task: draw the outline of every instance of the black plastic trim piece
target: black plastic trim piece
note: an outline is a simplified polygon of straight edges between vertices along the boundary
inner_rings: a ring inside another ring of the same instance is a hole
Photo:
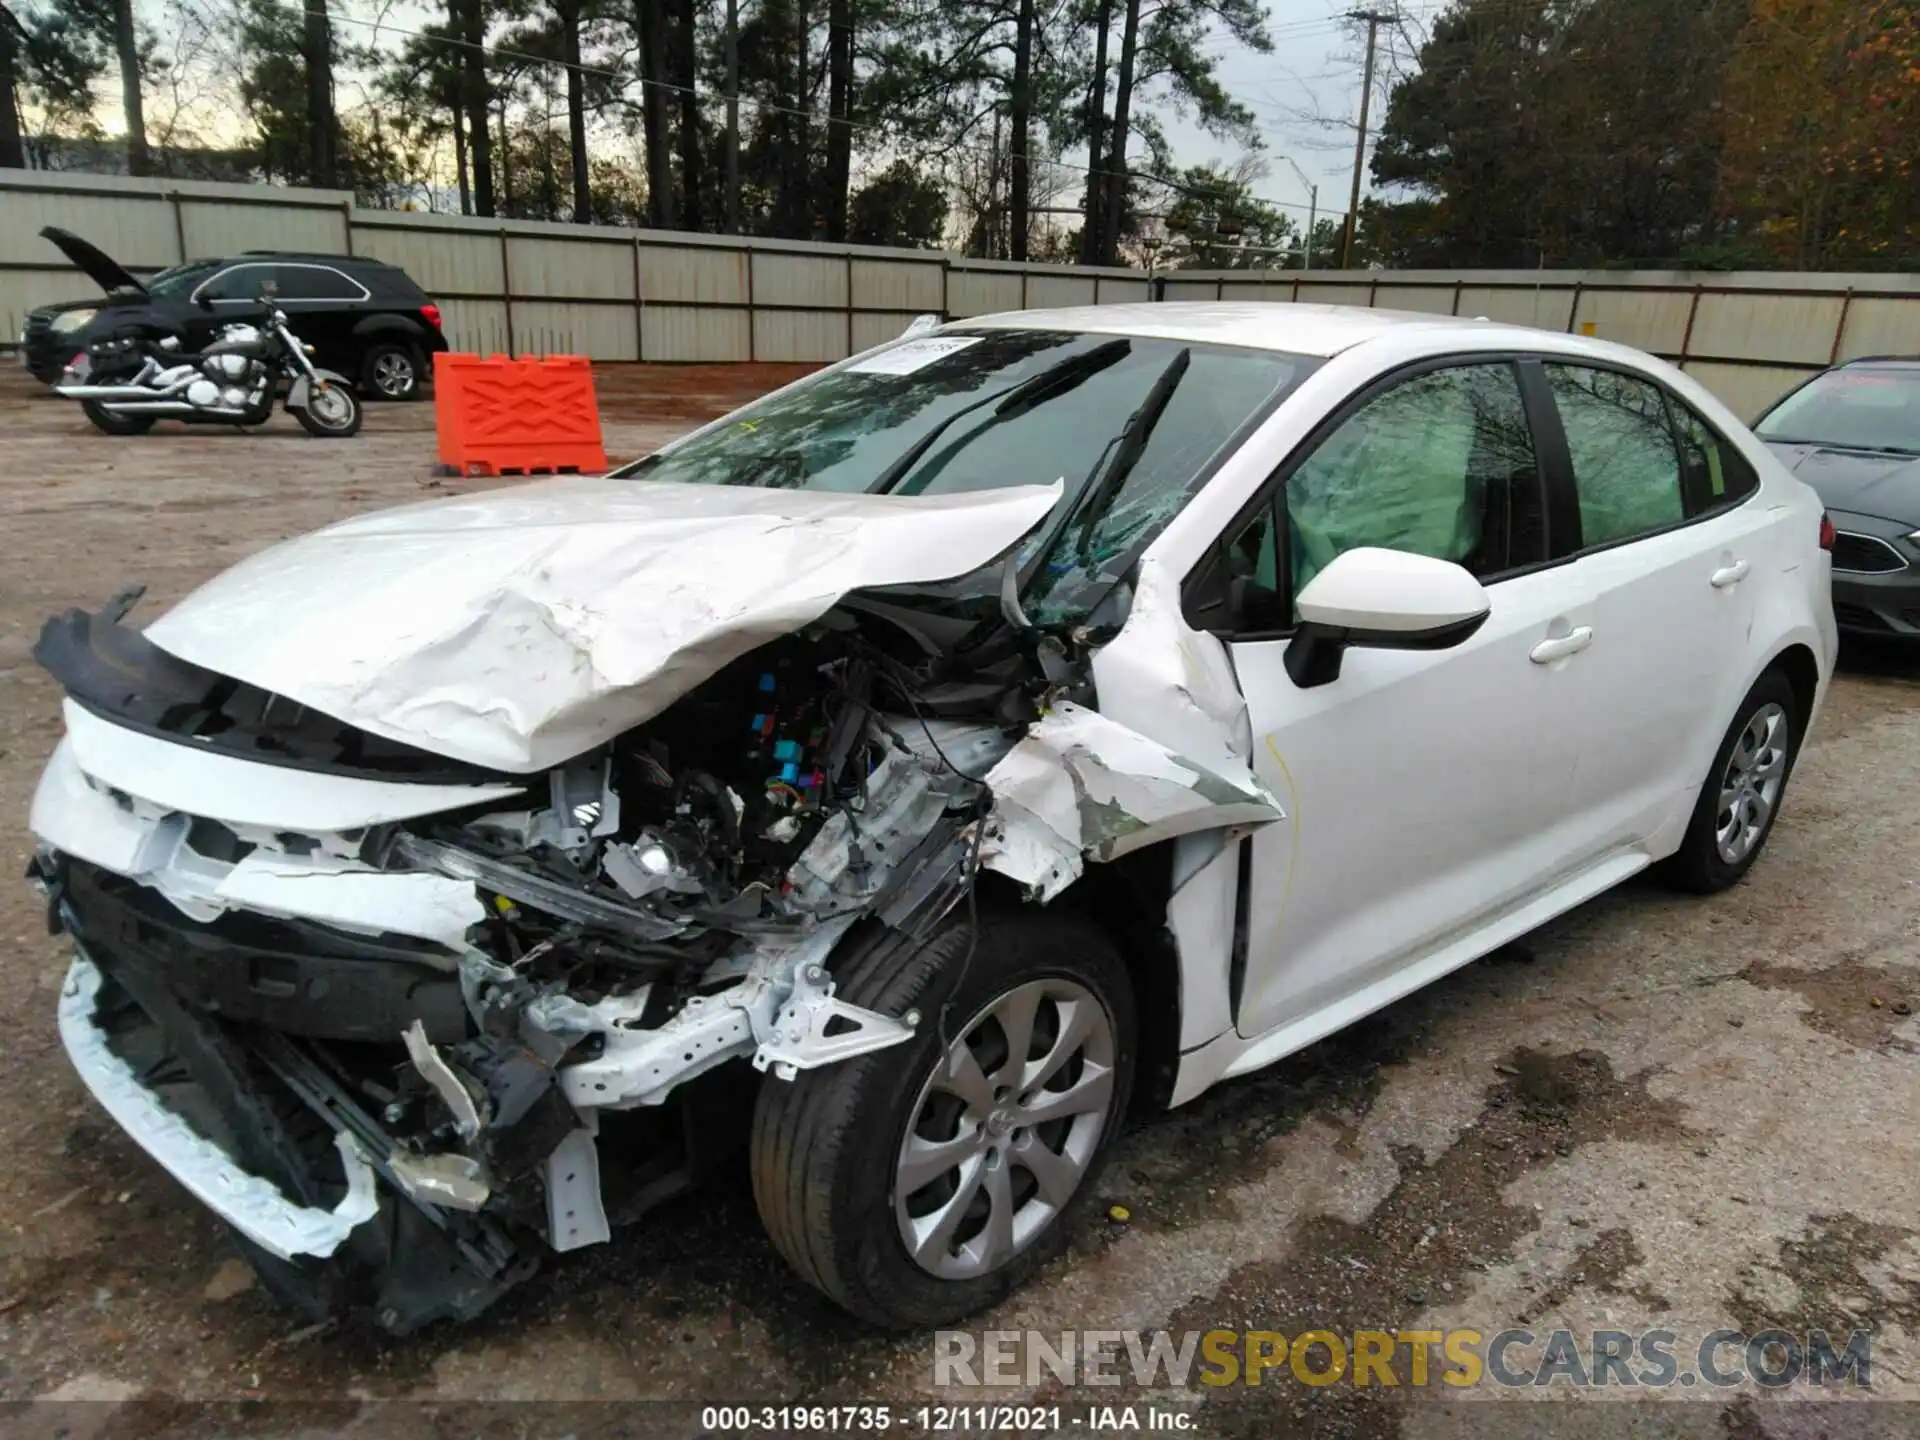
[[[1428,651],[1451,648],[1471,637],[1489,617],[1490,609],[1465,618],[1417,631],[1382,631],[1329,626],[1313,622],[1300,622],[1282,656],[1289,677],[1302,689],[1318,687],[1339,678],[1344,650],[1354,647]]]
[[[72,609],[47,620],[31,653],[79,705],[102,718],[136,732],[257,763],[364,778],[415,783],[527,785],[527,777],[503,775],[370,734],[328,715],[171,655],[119,621],[131,604],[124,590],[97,613]]]

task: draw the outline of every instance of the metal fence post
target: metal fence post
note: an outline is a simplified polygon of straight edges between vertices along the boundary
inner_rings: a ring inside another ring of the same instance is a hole
[[[1844,292],[1840,314],[1837,321],[1828,361],[1829,365],[1837,365],[1840,361],[1845,330],[1850,314],[1851,304],[1853,297],[1853,289],[1850,285]]]
[[[504,227],[500,227],[498,233],[502,275],[502,291],[504,322],[507,353],[510,358],[516,354],[515,327],[513,313],[513,293],[510,274],[510,259],[508,235]]]
[[[745,268],[748,329],[748,363],[757,362],[757,312],[755,306],[755,271],[753,246],[749,243],[744,245],[742,251]]]
[[[634,300],[634,314],[636,330],[636,363],[645,361],[644,341],[644,302],[643,297],[639,231],[633,233],[631,253]]]
[[[1677,364],[1683,369],[1688,356],[1692,337],[1704,287],[1700,284],[1696,284],[1693,289],[1679,353]]]
[[[185,264],[189,258],[187,251],[182,203],[182,199],[178,190],[166,191],[166,199],[171,202],[177,252],[177,263]]]

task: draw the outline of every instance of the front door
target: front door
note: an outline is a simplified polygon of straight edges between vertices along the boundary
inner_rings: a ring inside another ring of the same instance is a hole
[[[1496,360],[1427,368],[1379,386],[1295,463],[1219,553],[1234,569],[1229,646],[1249,708],[1256,772],[1288,805],[1289,819],[1254,833],[1236,1024],[1242,1036],[1258,1036],[1338,1003],[1547,886],[1568,867],[1572,830],[1566,813],[1579,728],[1574,676],[1592,632],[1592,598],[1569,567],[1548,567],[1543,478],[1515,364]],[[1348,649],[1338,679],[1312,689],[1297,688],[1282,665],[1299,589],[1336,554],[1368,544],[1460,562],[1487,585],[1492,611],[1477,633],[1446,650]]]
[[[275,267],[281,307],[288,316],[289,327],[298,339],[314,348],[316,364],[357,378],[356,350],[351,330],[364,313],[360,303],[368,297],[367,287],[335,266],[282,262]]]

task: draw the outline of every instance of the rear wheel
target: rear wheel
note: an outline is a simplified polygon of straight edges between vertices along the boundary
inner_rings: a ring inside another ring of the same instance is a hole
[[[1124,962],[1104,932],[1081,916],[1021,911],[981,915],[977,934],[963,918],[914,950],[898,940],[866,946],[835,971],[839,997],[889,1015],[920,1012],[913,1039],[884,1051],[762,1085],[752,1136],[752,1175],[760,1213],[775,1245],[803,1277],[858,1317],[892,1328],[927,1327],[955,1320],[1001,1299],[1065,1242],[1065,1217],[1093,1190],[1124,1113],[1134,1065],[1134,1003]]]
[[[423,369],[420,354],[414,346],[398,342],[381,342],[371,346],[364,354],[361,367],[360,390],[370,398],[406,402],[418,397],[422,385]]]
[[[94,426],[107,434],[117,436],[133,436],[145,433],[155,425],[155,417],[148,415],[122,415],[112,412],[96,401],[82,400],[81,405],[83,413]]]
[[[1771,832],[1798,749],[1798,697],[1784,674],[1771,670],[1760,678],[1741,704],[1718,751],[1679,850],[1663,864],[1662,875],[1678,888],[1703,894],[1721,891],[1738,881],[1754,863]]]

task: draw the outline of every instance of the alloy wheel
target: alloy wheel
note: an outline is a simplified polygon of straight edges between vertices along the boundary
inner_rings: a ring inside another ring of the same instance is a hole
[[[1114,1092],[1115,1038],[1112,1020],[1089,989],[1060,976],[1021,983],[997,997],[966,1023],[920,1089],[897,1159],[893,1191],[897,1222],[907,1252],[920,1268],[944,1279],[968,1279],[994,1272],[1034,1242],[1071,1199],[1091,1166],[1110,1118]]]
[[[1715,823],[1715,838],[1720,859],[1731,866],[1747,859],[1767,830],[1785,782],[1790,723],[1782,705],[1771,701],[1754,712],[1734,743],[1722,777]]]
[[[382,354],[374,359],[371,377],[375,388],[388,398],[400,398],[411,392],[415,383],[415,368],[411,357],[401,352],[395,351]]]

